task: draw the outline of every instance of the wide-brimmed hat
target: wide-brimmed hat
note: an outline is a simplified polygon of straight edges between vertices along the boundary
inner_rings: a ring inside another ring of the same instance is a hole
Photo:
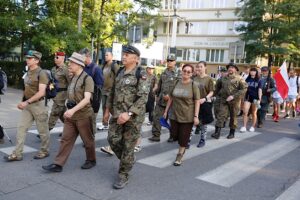
[[[73,52],[72,56],[69,58],[67,59],[75,63],[84,67],[85,65],[85,56],[82,55],[76,52]]]
[[[239,70],[236,64],[231,62],[232,63],[229,63],[226,67],[227,71],[229,67],[233,67],[237,70],[235,71],[239,71]]]
[[[41,60],[42,56],[42,53],[39,52],[34,50],[29,50],[26,55],[26,58],[36,58],[40,60]]]

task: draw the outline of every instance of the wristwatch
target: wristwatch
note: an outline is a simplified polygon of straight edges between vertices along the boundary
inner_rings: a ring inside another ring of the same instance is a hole
[[[128,115],[131,116],[134,114],[132,112],[128,112]]]

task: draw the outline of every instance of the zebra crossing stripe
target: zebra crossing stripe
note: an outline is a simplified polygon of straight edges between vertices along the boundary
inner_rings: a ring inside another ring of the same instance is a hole
[[[205,146],[201,148],[198,148],[194,146],[191,146],[189,150],[187,150],[184,156],[184,160],[190,159],[192,158],[208,152],[211,151],[227,146],[258,135],[262,133],[256,132],[245,132],[247,133],[239,134],[236,138],[229,140],[225,138],[221,138],[218,140],[212,139],[207,141]],[[174,149],[159,154],[144,158],[137,161],[139,163],[145,164],[151,166],[159,168],[164,168],[170,166],[174,162],[178,149]]]
[[[212,183],[218,185],[225,187],[230,187],[234,185],[269,164],[290,152],[299,147],[300,145],[299,141],[289,138],[282,138],[266,146],[235,159],[217,168],[195,178],[197,179]]]
[[[300,179],[298,180],[290,187],[283,193],[277,198],[275,199],[278,200],[299,200],[300,198],[300,189],[299,191],[300,185]]]
[[[0,148],[0,151],[8,155],[12,153],[15,149],[15,147],[13,146],[11,147]],[[37,149],[24,145],[23,152],[24,153],[29,153],[38,151]]]

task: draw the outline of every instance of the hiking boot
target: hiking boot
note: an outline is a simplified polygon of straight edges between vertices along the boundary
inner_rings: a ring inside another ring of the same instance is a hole
[[[160,137],[156,136],[153,136],[151,137],[147,139],[153,142],[160,142]]]
[[[112,156],[114,155],[114,153],[111,148],[110,146],[103,146],[105,147],[101,147],[100,150],[105,153]]]
[[[182,160],[183,154],[178,153],[176,157],[176,159],[174,163],[172,164],[175,166],[180,166],[182,164]]]
[[[8,162],[19,161],[23,160],[23,157],[22,156],[18,156],[14,153],[12,153],[12,154],[4,156],[4,160]]]
[[[174,142],[174,139],[172,137],[168,137],[170,138],[166,141],[170,143]]]
[[[47,152],[39,152],[32,158],[37,159],[43,159],[49,156],[49,153]]]
[[[51,165],[43,166],[42,167],[43,169],[49,172],[61,172],[63,169],[63,167],[59,165],[55,164],[49,164]]]
[[[95,166],[96,165],[96,161],[95,160],[91,161],[90,160],[86,160],[85,162],[81,167],[81,169],[89,169]]]
[[[200,148],[204,146],[205,146],[205,140],[204,139],[200,139],[199,143],[198,143],[197,147]]]
[[[295,118],[296,116],[296,111],[292,111],[292,117]]]
[[[219,139],[221,134],[221,128],[219,127],[215,127],[215,133],[214,133],[210,136],[216,139]]]
[[[125,176],[119,176],[117,181],[113,184],[113,187],[116,189],[123,189],[128,183],[128,178],[124,177]]]
[[[235,134],[235,129],[230,129],[230,132],[228,136],[227,135],[227,139],[231,139],[234,138]]]

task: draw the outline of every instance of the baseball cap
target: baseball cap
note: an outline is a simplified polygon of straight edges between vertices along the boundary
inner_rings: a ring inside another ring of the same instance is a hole
[[[147,68],[155,69],[155,66],[151,65],[147,66]]]
[[[263,66],[262,68],[261,66],[261,71],[268,71],[268,67],[267,66]]]

